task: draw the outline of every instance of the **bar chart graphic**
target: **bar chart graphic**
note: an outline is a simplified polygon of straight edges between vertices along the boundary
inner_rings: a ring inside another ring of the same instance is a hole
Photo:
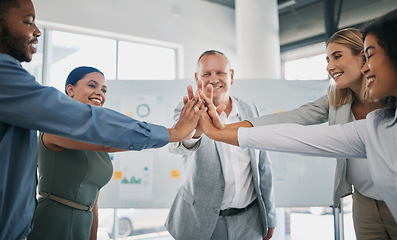
[[[118,163],[118,167],[121,174],[119,185],[119,197],[122,199],[131,199],[129,200],[138,199],[151,199],[153,190],[153,162],[152,155],[147,153],[139,152],[125,152],[128,154],[121,154]]]

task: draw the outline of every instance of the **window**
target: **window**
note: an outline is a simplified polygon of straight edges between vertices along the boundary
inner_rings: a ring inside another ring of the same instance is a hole
[[[45,36],[49,39],[46,42],[46,60],[44,84],[56,87],[63,92],[64,90],[64,83],[71,70],[79,66],[91,66],[100,69],[104,74],[107,80],[121,79],[122,80],[169,80],[176,79],[177,73],[177,56],[176,49],[169,47],[163,47],[139,43],[124,41],[119,41],[115,39],[91,36],[82,34],[72,33],[54,30],[49,30]],[[40,65],[35,66],[32,63],[29,70],[37,76],[37,69],[43,69]],[[43,63],[43,46],[41,45],[41,54],[36,57],[38,62]]]
[[[328,79],[328,74],[326,70],[327,63],[325,56],[326,47],[324,42],[315,44],[287,51],[281,53],[281,57],[283,65],[284,71],[284,78],[287,80],[323,80]]]
[[[176,53],[174,49],[141,44],[130,42],[120,41],[118,49],[118,79],[125,80],[162,80],[166,79],[169,80],[176,79]]]
[[[57,88],[63,92],[64,90],[64,83],[70,71],[79,66],[91,66],[100,69],[104,74],[107,79],[116,79],[116,40],[79,34],[58,31],[50,30],[48,33],[48,39],[46,48],[48,52],[47,57],[47,84]]]
[[[285,80],[321,80],[328,79],[328,74],[326,70],[327,63],[325,59],[325,54],[321,54],[313,56],[302,58],[290,61],[285,62]]]

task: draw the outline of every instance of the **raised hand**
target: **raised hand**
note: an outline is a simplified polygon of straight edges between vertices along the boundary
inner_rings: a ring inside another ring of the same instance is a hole
[[[172,129],[168,129],[170,136],[170,142],[179,142],[184,140],[190,138],[194,130],[198,124],[198,121],[202,113],[203,113],[208,109],[204,105],[201,99],[197,96],[186,102],[182,110],[178,121]]]
[[[212,139],[214,139],[215,136],[219,129],[214,126],[211,118],[209,115],[208,111],[202,113],[201,118],[200,116],[199,123],[200,127],[207,136],[208,137]]]
[[[184,104],[185,106],[187,102],[195,97],[195,96],[200,97],[199,94],[203,92],[203,84],[202,80],[197,80],[197,89],[195,95],[193,92],[193,87],[190,85],[188,85],[187,90],[187,97],[186,95],[183,99]],[[194,138],[199,138],[203,133],[203,131],[199,125],[198,123],[192,136]],[[206,89],[206,93],[208,98],[212,99],[213,91],[213,89],[211,85],[208,85]]]
[[[190,100],[201,91],[203,91],[203,84],[202,80],[198,80],[196,81],[197,85],[197,89],[195,94],[191,85],[188,85],[187,88],[187,97],[184,97],[184,103],[186,104],[187,101]],[[212,98],[212,91],[211,93],[211,100]]]
[[[207,95],[200,93],[200,96],[204,101],[205,106],[209,109],[207,111],[209,115],[209,116],[212,120],[212,124],[217,128],[219,129],[223,129],[224,128],[224,124],[221,120],[219,116],[224,110],[227,107],[223,104],[222,104],[217,107],[213,104],[212,99],[209,98],[207,93]]]

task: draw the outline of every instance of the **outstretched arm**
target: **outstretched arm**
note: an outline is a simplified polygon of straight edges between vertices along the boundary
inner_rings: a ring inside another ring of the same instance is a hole
[[[127,150],[115,148],[107,146],[103,146],[74,140],[51,134],[47,133],[43,133],[42,138],[43,143],[47,149],[49,149],[53,151],[61,151],[65,149],[85,150],[87,151],[108,152],[114,152],[127,151]]]
[[[176,125],[172,128],[168,129],[170,137],[170,142],[178,142],[190,137],[189,135],[197,124],[199,118],[202,112],[204,112],[206,109],[204,105],[200,99],[196,97],[186,103],[182,110],[180,119]],[[44,133],[42,137],[43,142],[46,147],[47,148],[54,151],[61,151],[65,149],[85,150],[89,151],[108,152],[116,152],[125,151],[127,150],[105,146],[88,143],[70,139],[63,137],[47,133]]]
[[[305,126],[294,124],[280,124],[256,127],[252,128],[239,128],[238,133],[238,144],[243,148],[251,148],[265,150],[299,154],[311,156],[328,157],[353,158],[366,158],[365,144],[363,138],[367,130],[365,120],[360,120],[341,125],[334,125],[330,126],[324,125],[317,125]]]
[[[360,137],[358,128],[365,130],[365,122],[359,121],[344,125],[328,126],[321,125],[305,126],[294,124],[280,124],[250,128],[241,128],[231,129],[225,128],[219,129],[217,126],[219,117],[211,106],[207,105],[209,110],[201,116],[199,122],[205,133],[211,139],[246,148],[248,147],[257,149],[284,152],[295,153],[307,155],[329,157],[354,157],[361,158],[366,156],[365,151],[365,147]]]
[[[366,158],[365,145],[358,133],[357,126],[365,130],[365,123],[360,121],[353,122],[343,125],[335,125],[331,126],[321,125],[305,126],[294,124],[280,124],[256,127],[252,128],[226,129],[218,129],[214,126],[210,117],[207,113],[203,113],[200,119],[200,123],[206,135],[213,140],[227,143],[245,148],[251,148],[270,151],[286,152],[311,156],[327,157]]]

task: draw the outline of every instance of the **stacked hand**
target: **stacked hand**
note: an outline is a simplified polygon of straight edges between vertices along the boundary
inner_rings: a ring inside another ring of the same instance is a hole
[[[219,115],[225,110],[226,106],[222,104],[216,107],[212,101],[212,90],[213,90],[211,85],[207,86],[206,94],[203,93],[202,88],[202,82],[198,80],[198,89],[195,96],[193,93],[192,86],[188,86],[188,97],[184,97],[184,101],[185,105],[189,101],[189,98],[198,98],[202,101],[206,108],[206,110],[201,113],[201,116],[196,127],[195,128],[196,132],[194,134],[195,137],[200,136],[204,133],[210,138],[214,140],[223,142],[237,146],[239,146],[238,142],[237,135],[238,128],[225,128],[225,127],[220,118]]]
[[[169,129],[170,137],[170,142],[179,142],[187,139],[192,137],[192,133],[196,127],[199,119],[202,113],[204,113],[207,109],[203,103],[199,96],[196,96],[186,102],[184,98],[184,106],[181,112],[179,120],[172,129]]]
[[[203,88],[203,84],[201,80],[197,80],[197,87],[196,94],[193,93],[193,89],[190,84],[187,88],[187,96],[184,97],[184,104],[186,105],[187,102],[195,97],[202,99],[204,104],[208,110],[202,114],[202,116],[193,133],[193,138],[199,138],[203,133],[207,133],[209,131],[213,130],[214,126],[219,129],[223,129],[224,125],[218,116],[223,112],[226,107],[223,103],[217,107],[212,103],[213,91],[212,85],[208,85],[204,94]],[[203,123],[208,128],[206,132],[203,128]]]
[[[212,102],[207,96],[202,93],[200,93],[201,98],[203,99],[207,107],[207,111],[203,112],[199,120],[199,126],[210,139],[217,141],[223,142],[237,146],[239,146],[237,135],[238,128],[234,129],[229,129],[225,128],[219,116],[220,112],[220,108],[223,111],[225,107],[219,108],[220,107],[216,108]]]

